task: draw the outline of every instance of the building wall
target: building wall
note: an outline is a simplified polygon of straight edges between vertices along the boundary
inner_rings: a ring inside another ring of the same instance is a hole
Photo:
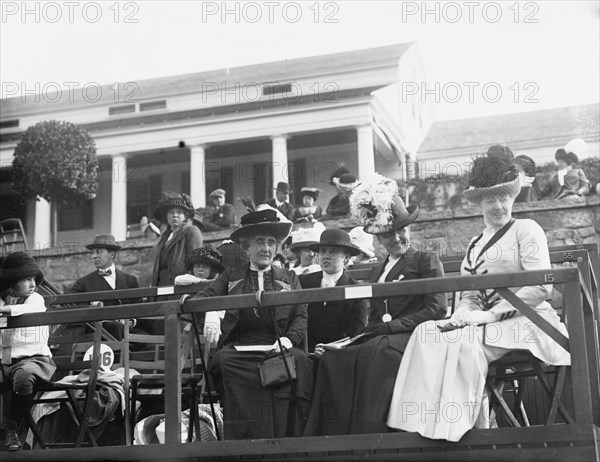
[[[550,246],[584,243],[595,243],[600,245],[600,197],[589,197],[584,201],[575,205],[552,201],[515,205],[513,214],[514,218],[531,218],[538,222],[545,231]],[[423,211],[420,215],[418,221],[411,225],[411,234],[414,245],[422,249],[434,251],[444,258],[464,254],[470,238],[483,231],[483,219],[477,210],[459,210],[450,212],[433,212]],[[72,246],[48,250],[33,251],[32,255],[38,260],[47,279],[62,289],[71,284],[78,278],[95,269],[84,247]],[[136,241],[127,241],[118,255],[117,266],[127,272],[137,276],[142,287],[149,285],[154,256],[154,249],[157,239],[145,239]],[[204,233],[205,241],[219,243],[230,235],[228,230],[214,233]],[[358,224],[351,220],[324,222],[327,228],[337,227],[349,230]],[[375,247],[379,257],[385,254],[375,238]]]

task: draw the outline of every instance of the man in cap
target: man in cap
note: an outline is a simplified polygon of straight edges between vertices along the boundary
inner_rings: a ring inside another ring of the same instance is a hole
[[[347,336],[354,336],[366,325],[367,301],[363,299],[354,299],[329,302],[314,302],[308,304],[308,351],[321,355],[324,350],[318,344],[339,340]],[[359,254],[361,250],[351,242],[350,236],[346,231],[339,229],[330,229],[322,232],[319,242],[309,246],[311,250],[318,253],[322,271],[301,275],[299,278],[302,288],[334,287],[359,284],[347,272],[345,268],[351,257]]]
[[[136,288],[140,288],[137,278],[116,268],[114,261],[117,253],[122,247],[116,243],[114,236],[109,234],[101,234],[95,236],[94,241],[85,247],[91,251],[91,258],[96,270],[76,280],[72,287],[68,288],[66,293],[79,293]],[[119,340],[123,339],[123,326],[121,322],[117,321],[104,321],[103,325],[109,333]],[[128,299],[106,300],[102,303],[103,306],[109,306],[142,302],[140,298]],[[89,304],[99,306],[102,304],[98,301]],[[130,320],[131,323],[135,326],[137,320]]]
[[[224,189],[219,188],[211,192],[209,196],[213,204],[209,213],[203,222],[206,231],[216,231],[224,229],[230,229],[234,225],[236,220],[234,206],[225,202],[226,192]]]
[[[288,183],[284,182],[279,182],[275,190],[275,198],[268,200],[266,204],[280,211],[288,220],[292,220],[294,213],[294,208],[289,201],[289,197],[292,192]]]

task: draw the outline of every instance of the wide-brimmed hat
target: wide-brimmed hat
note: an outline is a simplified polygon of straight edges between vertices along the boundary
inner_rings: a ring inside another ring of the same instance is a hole
[[[337,247],[347,251],[352,257],[361,253],[361,249],[352,243],[349,235],[346,231],[339,229],[327,229],[321,233],[319,242],[315,244],[312,244],[308,247],[315,252],[319,252],[320,248],[325,246],[330,247]]]
[[[375,173],[368,180],[363,182],[354,190],[350,200],[351,213],[364,227],[364,231],[370,234],[377,235],[384,234],[404,228],[416,220],[420,211],[416,204],[406,207],[403,200],[398,194],[398,186],[395,181]]]
[[[292,233],[292,241],[290,247],[293,250],[297,250],[301,248],[310,248],[311,245],[320,243],[319,242],[322,234],[325,230],[325,226],[320,222],[316,222],[312,227],[306,227],[298,229]]]
[[[358,247],[364,253],[369,257],[372,258],[375,256],[375,251],[373,241],[373,235],[369,234],[365,232],[362,226],[357,226],[348,233],[350,237],[352,243]]]
[[[13,252],[6,257],[2,262],[0,269],[0,292],[26,278],[34,277],[35,281],[38,286],[43,282],[44,276],[39,266],[31,256],[24,252]]]
[[[355,188],[360,184],[355,176],[349,173],[347,173],[342,175],[338,178],[333,178],[332,183],[337,187],[343,190],[347,191],[351,191]]]
[[[286,182],[278,182],[277,186],[274,189],[278,191],[282,192],[286,194],[291,194],[294,192],[290,190],[290,187],[288,183]]]
[[[321,192],[321,189],[312,187],[305,187],[301,188],[301,197],[308,196],[312,197],[315,201],[317,200]]]
[[[463,192],[468,201],[473,204],[479,204],[485,197],[492,197],[500,195],[507,195],[515,199],[519,193],[521,188],[521,184],[518,177],[518,170],[514,162],[514,157],[509,155],[503,156],[491,156],[488,154],[474,159],[472,168],[469,177],[469,188]]]
[[[116,251],[121,249],[122,247],[116,243],[114,235],[109,234],[100,234],[96,235],[93,242],[86,245],[85,247],[89,250],[91,250],[99,248],[103,248]]]
[[[195,263],[206,263],[211,265],[219,272],[224,271],[225,268],[222,263],[223,257],[220,252],[209,245],[206,245],[199,248],[193,250],[190,256],[186,258],[185,262],[187,270],[191,270]]]
[[[216,197],[224,197],[226,196],[226,192],[224,189],[220,188],[214,190],[209,194],[209,198]]]
[[[277,242],[281,242],[287,238],[291,230],[293,224],[280,212],[265,204],[262,204],[258,206],[256,211],[249,213],[241,217],[240,226],[231,233],[230,237],[234,242],[238,242],[242,239],[246,237],[258,234],[265,234],[273,236]]]
[[[175,207],[178,207],[184,210],[188,218],[192,219],[195,214],[195,210],[191,200],[190,196],[184,193],[177,194],[175,193],[164,193],[155,210],[154,214],[157,219],[164,223],[166,222],[166,215],[169,210]]]

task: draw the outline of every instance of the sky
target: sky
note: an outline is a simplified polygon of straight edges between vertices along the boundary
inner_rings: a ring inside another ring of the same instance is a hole
[[[432,105],[436,120],[461,119],[600,102],[600,1],[504,1],[425,2],[419,1],[329,1],[184,2],[168,1],[95,2],[77,1],[40,2],[2,1],[0,32],[0,76],[2,99],[55,83],[65,90],[71,85],[122,83],[157,77],[182,74],[408,42],[417,42],[426,79],[402,90],[417,93],[421,100]]]

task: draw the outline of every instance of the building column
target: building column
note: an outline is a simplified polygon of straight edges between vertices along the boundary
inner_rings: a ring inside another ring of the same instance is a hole
[[[206,207],[206,188],[205,184],[206,174],[205,149],[205,145],[197,145],[190,148],[190,196],[195,208]]]
[[[127,169],[127,160],[124,154],[120,154],[112,157],[112,178],[111,201],[111,215],[110,228],[111,232],[115,237],[116,241],[122,241],[126,240],[127,234],[127,179],[126,175]]]
[[[273,174],[273,188],[277,187],[277,183],[282,181],[289,182],[287,147],[287,136],[283,135],[272,136],[272,152]]]
[[[51,208],[50,203],[43,198],[39,197],[39,200],[34,203],[35,210],[34,211],[34,241],[30,248],[37,249],[43,249],[48,247],[52,244],[51,241]]]
[[[356,127],[357,133],[358,157],[358,178],[363,180],[375,173],[375,168],[373,130],[372,125],[367,125]]]

